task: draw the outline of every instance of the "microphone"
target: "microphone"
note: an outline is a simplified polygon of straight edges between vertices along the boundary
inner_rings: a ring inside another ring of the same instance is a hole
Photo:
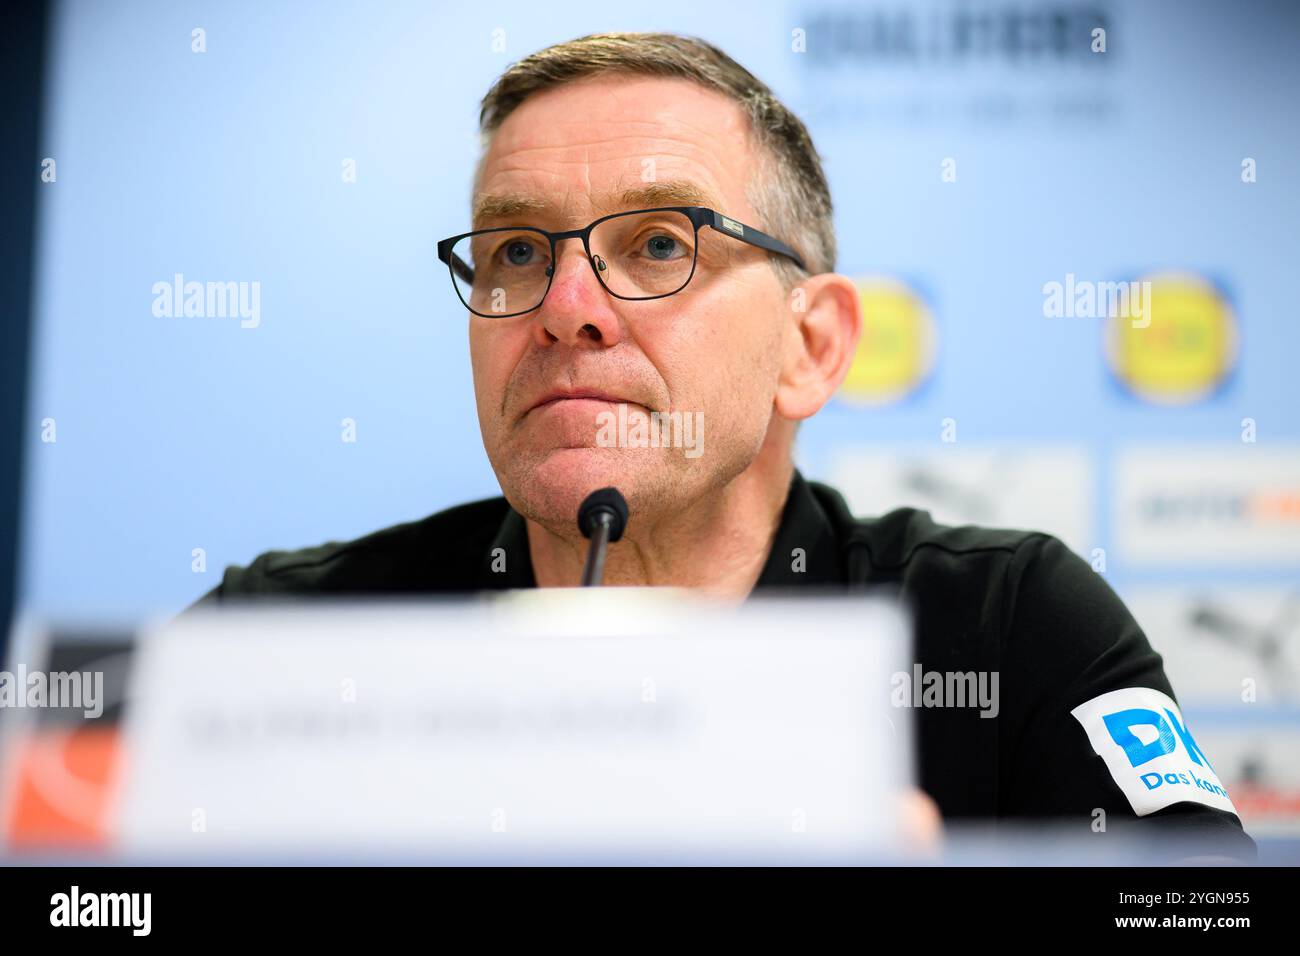
[[[628,507],[625,499],[616,488],[608,487],[592,492],[582,503],[578,512],[578,526],[583,535],[591,541],[581,581],[582,586],[596,586],[602,583],[604,564],[607,544],[620,540],[628,519]]]

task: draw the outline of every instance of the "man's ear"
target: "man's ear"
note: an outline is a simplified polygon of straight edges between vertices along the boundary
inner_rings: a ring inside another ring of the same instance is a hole
[[[775,411],[785,419],[801,420],[812,416],[828,401],[846,377],[856,351],[862,328],[861,300],[856,286],[851,279],[837,273],[824,273],[805,280],[793,289],[788,299],[789,312],[782,364],[775,399]]]

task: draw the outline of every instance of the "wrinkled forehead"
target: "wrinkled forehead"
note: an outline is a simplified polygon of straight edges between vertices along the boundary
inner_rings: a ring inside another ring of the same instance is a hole
[[[525,221],[560,228],[578,227],[605,213],[658,206],[709,206],[740,220],[753,215],[744,190],[755,172],[748,120],[738,104],[723,95],[684,79],[635,77],[592,77],[534,94],[509,115],[496,132],[484,156],[471,205],[473,229]]]

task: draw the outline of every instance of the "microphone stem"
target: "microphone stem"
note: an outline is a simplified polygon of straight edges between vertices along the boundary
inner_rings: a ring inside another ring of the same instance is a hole
[[[602,584],[603,578],[603,569],[610,530],[611,516],[607,513],[597,514],[595,521],[595,527],[592,532],[591,543],[587,556],[582,578],[582,586],[597,586]]]

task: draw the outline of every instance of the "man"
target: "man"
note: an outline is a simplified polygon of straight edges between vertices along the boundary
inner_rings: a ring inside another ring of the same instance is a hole
[[[471,358],[482,440],[505,497],[465,505],[350,542],[261,555],[246,568],[231,568],[203,603],[267,594],[405,594],[578,584],[587,546],[574,520],[580,503],[592,490],[614,485],[626,496],[632,518],[607,557],[606,584],[686,586],[734,600],[770,588],[899,586],[916,612],[918,672],[996,674],[1000,698],[994,714],[947,706],[918,709],[920,783],[947,818],[1055,818],[1096,831],[1141,823],[1143,832],[1187,835],[1203,851],[1250,859],[1254,846],[1179,713],[1159,657],[1110,588],[1060,542],[1046,534],[936,526],[925,513],[905,508],[873,520],[855,519],[835,490],[803,479],[792,466],[796,425],[818,411],[844,381],[863,323],[855,285],[834,271],[836,252],[829,189],[807,130],[758,80],[716,48],[697,40],[653,33],[590,36],[541,51],[510,67],[483,100],[480,120],[486,148],[474,181],[471,230],[438,244],[454,291],[468,311]]]

